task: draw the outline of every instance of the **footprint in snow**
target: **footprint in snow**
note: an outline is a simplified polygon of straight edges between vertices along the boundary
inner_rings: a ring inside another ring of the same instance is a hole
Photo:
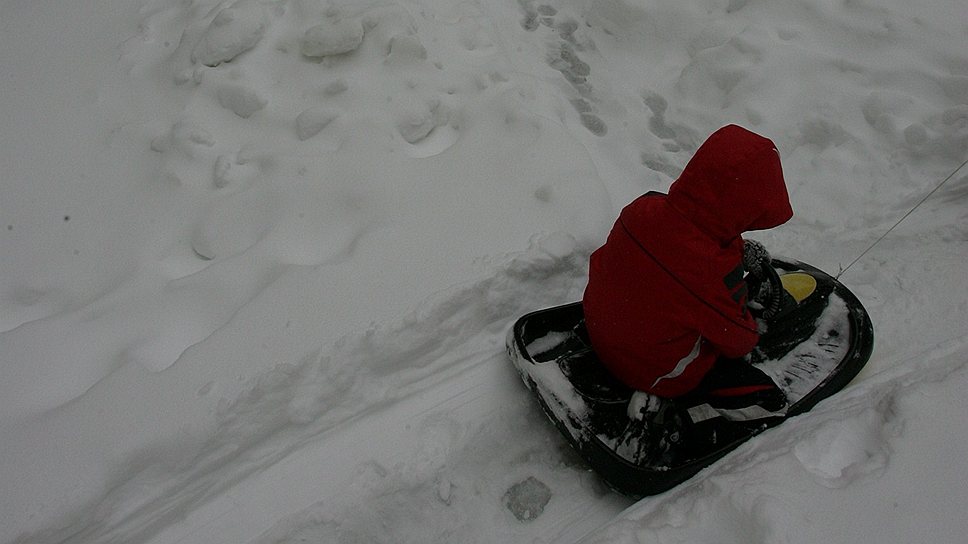
[[[528,522],[537,519],[542,513],[552,497],[552,493],[549,487],[541,481],[532,476],[511,486],[504,496],[504,503],[508,510],[520,521]]]

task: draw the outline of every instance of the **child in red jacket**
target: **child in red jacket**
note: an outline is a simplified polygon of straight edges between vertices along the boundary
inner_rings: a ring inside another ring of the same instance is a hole
[[[621,213],[605,244],[591,256],[589,279],[583,300],[587,329],[592,346],[611,373],[632,388],[660,398],[683,398],[710,387],[701,383],[718,361],[716,375],[733,375],[729,389],[739,404],[759,404],[769,410],[781,409],[786,397],[767,376],[741,359],[753,349],[759,338],[757,325],[747,308],[747,288],[744,278],[744,231],[773,228],[789,220],[793,214],[783,177],[778,152],[771,141],[733,124],[716,131],[698,150],[667,194],[649,193],[632,202]]]

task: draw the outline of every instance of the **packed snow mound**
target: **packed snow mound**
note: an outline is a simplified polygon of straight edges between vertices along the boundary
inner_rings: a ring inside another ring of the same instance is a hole
[[[795,542],[844,539],[830,528],[844,528],[855,541],[928,540],[953,543],[968,530],[955,507],[967,501],[952,463],[968,440],[963,424],[966,349],[959,342],[968,305],[961,280],[968,257],[963,164],[968,150],[968,38],[960,1],[890,2],[539,0],[494,3],[421,0],[81,0],[0,4],[0,172],[0,509],[0,542],[297,542],[301,540],[523,541],[696,540]],[[770,249],[834,271],[848,264],[950,174],[950,181],[841,278],[863,301],[876,325],[877,351],[852,392],[754,442],[683,488],[634,506],[601,487],[542,418],[502,356],[507,324],[525,311],[580,298],[588,255],[603,241],[620,207],[647,190],[666,190],[707,134],[728,123],[741,124],[777,142],[797,216],[788,225],[760,236]],[[530,478],[542,483],[529,493],[508,493]]]

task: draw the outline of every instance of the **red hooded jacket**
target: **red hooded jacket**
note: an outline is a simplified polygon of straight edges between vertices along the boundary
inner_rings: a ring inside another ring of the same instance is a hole
[[[678,397],[694,389],[719,356],[740,357],[750,352],[759,339],[756,323],[746,309],[746,287],[742,263],[743,231],[772,228],[789,220],[793,214],[783,177],[778,152],[771,141],[733,124],[716,131],[698,150],[667,194],[646,193],[623,209],[605,244],[592,254],[583,304],[590,341],[601,359],[614,375],[631,387],[663,397]]]

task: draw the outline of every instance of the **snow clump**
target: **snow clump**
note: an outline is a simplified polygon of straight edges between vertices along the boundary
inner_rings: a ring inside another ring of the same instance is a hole
[[[345,54],[354,51],[362,44],[364,33],[363,24],[358,20],[341,20],[337,21],[327,21],[309,29],[304,33],[300,46],[302,54],[307,57],[316,58]]]
[[[265,34],[268,24],[266,13],[260,5],[250,0],[241,0],[219,11],[206,30],[192,52],[192,61],[212,67],[228,62],[257,45]]]
[[[225,108],[231,111],[240,117],[247,119],[257,112],[263,109],[267,105],[268,101],[256,91],[248,87],[237,85],[226,85],[219,88],[217,92],[217,98],[220,105]]]
[[[296,133],[299,140],[304,141],[316,135],[334,120],[338,114],[328,110],[315,108],[311,108],[304,111],[297,116],[295,121],[296,125]]]

